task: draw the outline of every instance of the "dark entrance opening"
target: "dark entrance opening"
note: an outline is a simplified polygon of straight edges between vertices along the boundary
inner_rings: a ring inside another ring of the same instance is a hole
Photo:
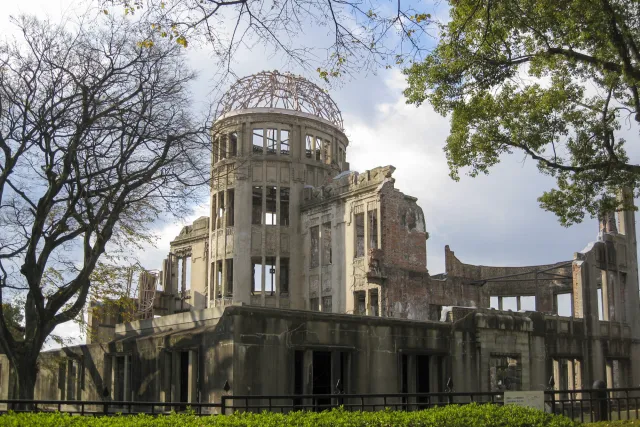
[[[314,394],[324,394],[331,395],[332,390],[331,377],[331,352],[325,351],[313,351],[313,364],[312,369],[313,373],[312,392]],[[317,410],[321,411],[328,408],[331,402],[330,396],[327,398],[317,398],[315,404]]]
[[[401,356],[401,393],[409,393],[408,360],[408,355],[405,354]],[[403,396],[402,399],[403,408],[407,409],[406,408],[407,403],[408,405],[408,400],[406,396]]]
[[[294,353],[294,395],[303,395],[303,391],[304,365],[304,351],[296,350]],[[302,403],[302,398],[295,398],[293,403],[295,407],[299,407]]]
[[[115,370],[115,376],[114,399],[116,401],[122,401],[126,400],[124,391],[125,389],[125,356],[119,356],[115,358],[116,363]]]
[[[425,355],[416,355],[416,393],[429,393],[430,389],[429,364],[429,356]],[[420,407],[428,407],[429,403],[429,396],[421,396],[416,400]]]
[[[189,394],[189,351],[184,351],[179,353],[179,365],[180,369],[179,378],[179,402],[188,402]],[[180,407],[185,411],[186,407]]]

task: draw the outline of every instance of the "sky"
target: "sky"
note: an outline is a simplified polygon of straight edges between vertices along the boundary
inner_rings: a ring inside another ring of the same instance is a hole
[[[398,69],[354,75],[329,92],[343,113],[345,132],[349,139],[347,158],[353,170],[361,171],[389,164],[395,166],[396,187],[406,194],[416,197],[425,214],[426,226],[430,236],[427,242],[427,268],[431,274],[444,273],[444,246],[448,244],[461,261],[469,264],[515,266],[544,264],[573,259],[573,255],[597,238],[598,226],[596,220],[586,220],[581,224],[563,228],[554,215],[539,208],[536,198],[554,186],[554,180],[539,173],[534,162],[518,154],[503,157],[501,163],[492,169],[490,175],[471,178],[464,175],[458,183],[450,179],[443,149],[449,128],[448,119],[437,114],[428,106],[417,107],[405,104],[402,94],[406,82]],[[159,223],[157,244],[138,253],[138,257],[146,269],[158,269],[169,250],[169,243],[179,232],[182,226],[208,213],[208,206],[194,207],[194,213],[183,223]],[[268,54],[259,48],[239,52],[233,64],[237,74],[241,76],[267,70],[287,71],[281,56]],[[70,5],[68,0],[46,1],[32,0],[28,2],[6,4],[0,11],[0,34],[5,35],[10,32],[9,15],[22,12],[57,16]],[[193,89],[204,106],[211,93],[220,89],[209,73],[216,65],[206,50],[194,49],[189,53],[192,65],[201,73]],[[55,331],[61,335],[70,337],[77,343],[84,342],[75,325],[65,324]]]

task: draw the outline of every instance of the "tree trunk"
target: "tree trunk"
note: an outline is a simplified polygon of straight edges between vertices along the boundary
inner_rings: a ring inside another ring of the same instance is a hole
[[[23,400],[32,400],[34,399],[37,374],[37,355],[36,357],[21,355],[16,362],[15,371],[17,375],[18,393],[18,399]],[[28,410],[34,406],[31,404],[21,404],[19,410]]]

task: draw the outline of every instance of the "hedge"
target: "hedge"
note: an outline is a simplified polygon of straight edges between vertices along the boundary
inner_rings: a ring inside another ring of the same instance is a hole
[[[405,412],[388,410],[375,412],[351,412],[339,409],[319,413],[309,412],[294,412],[286,415],[275,413],[241,413],[225,416],[205,416],[201,417],[191,414],[175,414],[154,417],[149,415],[124,415],[108,417],[74,416],[58,413],[12,413],[0,416],[0,425],[4,427],[21,427],[25,426],[52,427],[165,427],[171,426],[198,427],[214,426],[219,427],[320,427],[329,426],[352,427],[465,427],[473,426],[486,427],[576,427],[581,425],[565,417],[548,414],[534,409],[511,406],[503,406],[470,404],[462,406],[452,405],[414,412]]]

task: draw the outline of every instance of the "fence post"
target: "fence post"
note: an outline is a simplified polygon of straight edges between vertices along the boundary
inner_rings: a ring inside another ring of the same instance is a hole
[[[593,385],[595,402],[595,407],[594,414],[596,422],[601,421],[608,421],[609,417],[608,404],[608,399],[605,382],[601,380],[596,380]]]
[[[222,396],[221,397],[221,415],[226,415],[226,396],[224,395]]]

